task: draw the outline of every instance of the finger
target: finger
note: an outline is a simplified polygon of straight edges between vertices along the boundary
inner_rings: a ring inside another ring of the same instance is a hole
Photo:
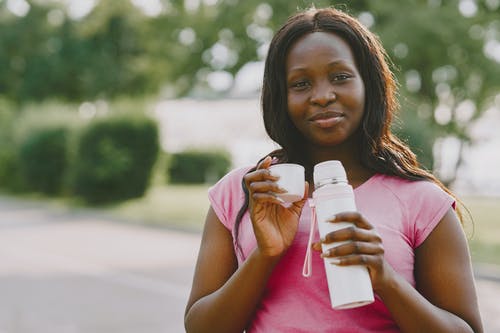
[[[252,172],[248,173],[243,177],[246,187],[250,189],[250,185],[254,182],[267,181],[275,181],[279,179],[280,178],[272,175],[271,175],[269,170],[267,169],[259,169]]]
[[[382,244],[378,243],[356,242],[348,242],[325,250],[321,255],[323,258],[330,257],[336,257],[354,255],[360,254],[376,255],[380,255],[384,253],[384,249]]]
[[[266,192],[283,193],[287,192],[286,190],[282,188],[275,182],[267,180],[268,181],[264,181],[254,182],[250,183],[248,188],[251,193],[253,193],[262,192],[260,193]]]
[[[352,255],[341,257],[329,258],[328,260],[333,264],[341,266],[360,265],[375,267],[382,265],[383,257],[378,255],[373,255],[361,254],[359,255]]]
[[[320,252],[322,251],[322,247],[320,242],[316,242],[312,244],[312,249],[316,251]]]
[[[257,170],[262,169],[266,169],[271,165],[272,161],[272,160],[271,156],[267,155],[257,166]]]
[[[251,196],[255,203],[263,204],[264,203],[280,204],[284,204],[286,202],[274,194],[270,192],[267,193],[253,193]]]
[[[363,229],[359,228],[354,225],[352,225],[329,233],[324,236],[321,240],[323,243],[327,244],[335,242],[351,240],[354,241],[359,241],[381,243],[382,241],[380,235],[373,229]]]
[[[357,227],[365,229],[373,229],[373,227],[359,212],[353,211],[351,212],[342,212],[337,214],[333,217],[328,220],[328,221],[333,223],[338,222],[350,222],[356,225]]]
[[[291,207],[299,212],[300,212],[308,199],[309,187],[309,183],[306,181],[305,180],[304,187],[304,191],[303,198],[300,200],[296,202],[295,201]]]

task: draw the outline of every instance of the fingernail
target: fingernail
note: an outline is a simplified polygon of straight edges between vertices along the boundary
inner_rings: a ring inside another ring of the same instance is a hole
[[[337,258],[329,258],[329,260],[328,260],[330,264],[335,265],[337,265],[341,263],[341,260]]]
[[[275,197],[279,202],[283,203],[286,203],[283,199],[277,196]]]
[[[334,221],[336,219],[336,215],[331,215],[333,216],[330,216],[329,220],[332,221]]]

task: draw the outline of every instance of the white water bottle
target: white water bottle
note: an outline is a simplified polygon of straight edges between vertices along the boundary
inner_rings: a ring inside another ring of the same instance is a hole
[[[313,193],[313,200],[315,207],[319,232],[322,239],[328,233],[353,225],[348,222],[335,223],[327,222],[331,217],[338,213],[348,211],[356,211],[353,188],[348,184],[345,171],[340,161],[334,160],[318,163],[314,168],[314,176],[315,190]],[[338,266],[330,262],[330,258],[324,258],[324,262],[332,308],[337,309],[347,309],[361,306],[374,302],[373,290],[368,270],[365,265],[342,266]],[[330,244],[322,245],[323,251],[338,245],[342,244],[342,241]]]

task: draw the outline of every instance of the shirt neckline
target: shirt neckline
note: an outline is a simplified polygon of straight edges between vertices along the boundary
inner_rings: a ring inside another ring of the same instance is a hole
[[[382,175],[378,173],[376,173],[373,175],[367,180],[360,185],[353,189],[354,192],[359,192],[357,191],[361,190],[376,180],[376,178]]]
[[[357,187],[352,189],[355,193],[358,192],[368,186],[372,183],[376,181],[376,179],[382,176],[382,174],[376,173],[373,175],[367,180]],[[313,198],[309,196],[308,200],[309,204],[313,202]]]

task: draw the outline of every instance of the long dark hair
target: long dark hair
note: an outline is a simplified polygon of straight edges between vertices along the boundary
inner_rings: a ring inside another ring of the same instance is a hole
[[[365,86],[365,107],[360,130],[359,150],[362,165],[373,172],[401,177],[410,180],[428,180],[437,184],[447,192],[451,193],[434,175],[420,167],[415,154],[403,143],[390,132],[393,115],[400,109],[396,97],[397,84],[389,67],[388,57],[378,38],[356,19],[341,11],[331,8],[324,9],[311,9],[292,15],[277,32],[271,41],[265,65],[261,100],[264,124],[268,135],[283,148],[269,153],[280,163],[297,163],[306,166],[304,150],[304,139],[292,122],[288,114],[286,76],[286,58],[290,49],[298,39],[307,34],[318,31],[332,33],[344,39],[351,48],[359,71]],[[238,213],[234,229],[235,246],[242,252],[238,242],[239,226],[243,216],[248,208],[248,190],[242,181],[243,189],[245,193],[245,202]]]

